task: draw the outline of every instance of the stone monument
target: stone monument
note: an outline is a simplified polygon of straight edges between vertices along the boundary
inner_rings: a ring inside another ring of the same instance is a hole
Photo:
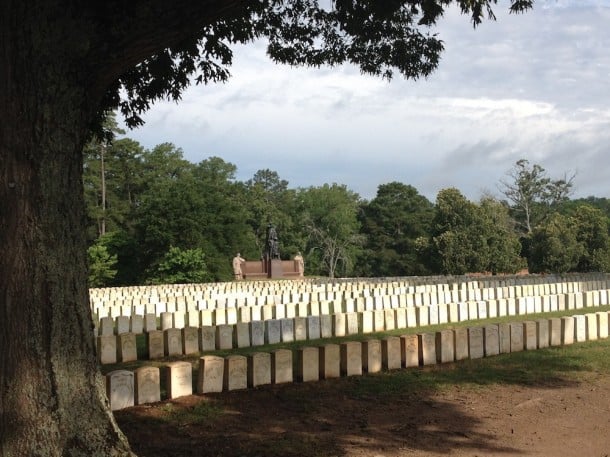
[[[265,255],[265,261],[267,265],[267,270],[269,273],[269,277],[273,279],[283,277],[282,264],[280,257],[278,236],[275,228],[273,224],[269,224],[267,232],[267,241]]]

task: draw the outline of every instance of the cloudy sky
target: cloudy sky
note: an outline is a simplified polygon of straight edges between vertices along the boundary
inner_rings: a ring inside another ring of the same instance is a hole
[[[485,23],[474,30],[466,17],[451,9],[435,29],[446,46],[439,68],[430,78],[412,82],[397,77],[391,82],[361,75],[356,68],[296,69],[272,64],[265,55],[263,42],[236,49],[231,78],[227,84],[191,87],[179,103],[157,103],[145,116],[146,125],[126,134],[149,148],[163,142],[171,142],[184,150],[185,157],[194,163],[215,155],[238,166],[237,179],[248,180],[258,169],[273,169],[294,188],[340,182],[367,199],[374,198],[378,185],[394,181],[412,185],[433,202],[439,190],[453,186],[475,201],[486,191],[499,196],[498,183],[521,157],[544,167],[552,179],[576,172],[574,197],[610,197],[610,0],[535,0],[535,9],[523,15],[508,15],[508,1],[500,0],[495,9],[498,21]]]

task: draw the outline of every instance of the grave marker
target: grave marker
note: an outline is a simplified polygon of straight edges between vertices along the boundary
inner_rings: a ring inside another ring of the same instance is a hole
[[[144,404],[158,402],[160,401],[160,373],[158,367],[147,366],[149,367],[141,367],[135,370],[135,404],[139,405]]]
[[[168,398],[171,399],[191,395],[193,391],[192,386],[192,363],[179,361],[180,362],[174,362],[167,364],[167,390]],[[174,329],[176,330],[181,331],[178,329]]]
[[[215,392],[222,392],[223,388],[224,374],[224,358],[212,355],[207,355],[199,358],[199,366],[197,382],[197,392],[200,394]]]
[[[134,375],[132,372],[125,370],[116,370],[106,374],[106,392],[110,405],[110,409],[114,411],[129,407],[134,405]]]

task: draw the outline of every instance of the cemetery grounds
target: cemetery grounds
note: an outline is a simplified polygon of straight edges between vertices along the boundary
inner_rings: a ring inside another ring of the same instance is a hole
[[[140,457],[199,456],[247,457],[315,457],[482,456],[557,456],[600,457],[610,455],[610,339],[446,364],[306,383],[271,385],[246,390],[184,397],[159,403],[134,407],[115,412],[118,423],[127,436],[134,450]]]

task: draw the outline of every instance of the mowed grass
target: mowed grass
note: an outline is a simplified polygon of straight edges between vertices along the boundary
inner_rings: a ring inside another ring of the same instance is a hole
[[[457,385],[470,389],[478,389],[493,385],[509,385],[559,387],[572,385],[610,375],[610,338],[564,346],[504,354],[496,356],[417,368],[411,368],[351,378],[351,394],[357,397],[378,397],[386,395],[394,395],[400,392],[415,394],[419,392],[441,391]]]

